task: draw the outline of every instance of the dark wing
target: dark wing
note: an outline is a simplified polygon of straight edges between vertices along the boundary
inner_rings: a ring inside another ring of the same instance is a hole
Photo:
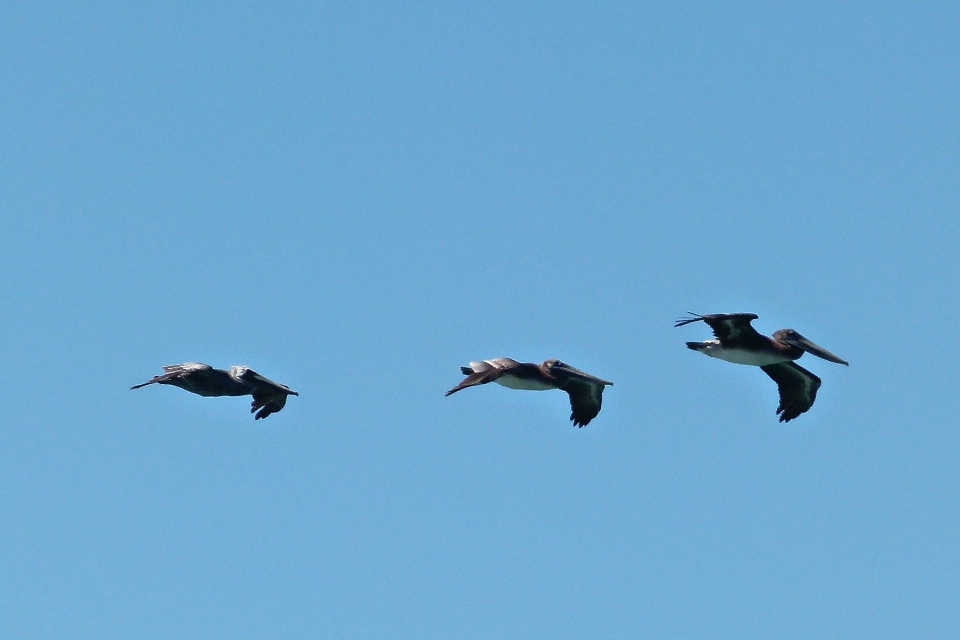
[[[138,389],[151,384],[171,384],[188,376],[198,374],[202,376],[203,372],[213,371],[213,368],[209,365],[191,362],[180,364],[163,366],[164,374],[160,376],[156,376],[152,379],[146,382],[131,387],[131,390]]]
[[[240,379],[249,385],[250,392],[253,397],[251,405],[251,413],[256,413],[255,420],[263,419],[274,413],[278,412],[284,408],[288,395],[299,395],[285,385],[275,382],[259,374],[252,369],[246,368],[239,375]]]
[[[253,400],[251,406],[251,413],[257,412],[254,420],[263,419],[274,413],[278,412],[284,408],[288,394],[278,390],[266,387],[261,387],[253,391]]]
[[[460,367],[463,374],[467,376],[460,384],[445,393],[445,397],[464,389],[474,386],[485,384],[493,381],[500,377],[505,373],[505,369],[496,367],[485,361],[471,363],[471,367]]]
[[[570,417],[575,427],[584,427],[599,414],[602,406],[602,394],[604,385],[586,382],[577,378],[569,378],[560,388],[569,394],[572,413]]]
[[[602,395],[604,387],[613,383],[593,376],[561,362],[555,362],[549,369],[551,375],[557,379],[559,388],[567,392],[570,397],[571,409],[571,419],[576,427],[584,427],[599,414],[602,406]]]
[[[778,384],[780,403],[776,413],[780,415],[779,422],[787,422],[808,411],[815,402],[817,391],[821,385],[821,379],[802,367],[792,362],[785,362],[760,367],[766,374]]]
[[[700,315],[691,313],[692,318],[683,318],[676,321],[675,328],[699,321],[703,321],[710,326],[716,338],[722,341],[731,340],[738,340],[745,341],[763,338],[752,326],[751,321],[758,318],[757,314],[748,313]]]

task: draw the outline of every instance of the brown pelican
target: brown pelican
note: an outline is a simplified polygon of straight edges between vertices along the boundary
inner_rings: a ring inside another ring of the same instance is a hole
[[[257,412],[254,420],[258,420],[280,411],[284,406],[288,395],[298,395],[298,393],[281,384],[271,381],[249,368],[242,366],[234,366],[228,371],[214,368],[209,365],[191,362],[182,364],[163,366],[164,374],[130,388],[138,389],[151,384],[173,385],[199,395],[207,397],[253,395],[251,413]]]
[[[849,363],[819,346],[792,329],[783,329],[774,333],[772,338],[759,334],[751,325],[751,321],[759,317],[753,313],[700,315],[689,313],[693,317],[677,320],[676,327],[702,321],[711,327],[717,340],[702,342],[687,342],[687,347],[712,357],[739,364],[758,366],[777,383],[780,397],[780,402],[777,412],[780,422],[788,422],[813,407],[821,381],[816,375],[794,363],[806,352],[832,362],[845,365]]]
[[[461,367],[462,373],[467,376],[461,383],[446,393],[446,397],[466,388],[493,382],[512,389],[531,390],[560,389],[567,392],[570,398],[572,412],[570,418],[575,426],[580,427],[586,426],[601,410],[603,387],[614,383],[590,375],[572,367],[556,359],[548,359],[539,365],[532,363],[521,363],[509,358],[499,358],[471,363],[469,367]]]

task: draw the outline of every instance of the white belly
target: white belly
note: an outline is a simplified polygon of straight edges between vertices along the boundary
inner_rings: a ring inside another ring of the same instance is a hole
[[[547,390],[557,388],[546,384],[538,380],[532,379],[523,379],[515,377],[511,375],[504,375],[495,380],[496,383],[512,389],[525,390]]]
[[[706,355],[723,360],[728,362],[752,366],[763,366],[790,361],[790,358],[780,354],[765,352],[760,352],[737,349],[726,349],[717,342],[708,342],[699,350]]]

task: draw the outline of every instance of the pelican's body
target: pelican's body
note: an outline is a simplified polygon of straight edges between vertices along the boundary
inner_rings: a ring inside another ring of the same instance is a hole
[[[818,377],[794,362],[806,352],[835,363],[849,365],[849,363],[817,345],[792,329],[783,329],[775,332],[771,338],[760,334],[751,326],[751,321],[759,317],[754,314],[716,314],[703,316],[691,314],[692,318],[685,318],[677,321],[675,326],[680,327],[694,322],[703,321],[711,327],[716,339],[703,342],[686,342],[687,346],[708,356],[734,363],[759,367],[777,383],[780,396],[780,405],[777,410],[781,422],[790,421],[811,408],[822,381]]]
[[[726,347],[718,340],[697,343],[687,343],[699,345],[694,348],[705,355],[733,363],[751,366],[763,366],[791,361],[793,358],[786,354],[779,351],[767,349],[748,349],[738,346]]]
[[[251,413],[256,412],[255,420],[259,420],[279,411],[284,407],[288,395],[298,395],[298,393],[281,384],[271,381],[245,366],[234,366],[228,371],[214,368],[201,362],[163,366],[164,374],[148,381],[131,387],[131,389],[138,389],[151,384],[172,385],[205,397],[237,396],[252,395]]]
[[[461,367],[462,373],[467,376],[460,384],[446,393],[447,396],[466,388],[494,382],[508,388],[520,390],[543,390],[560,389],[566,391],[570,398],[572,412],[571,419],[574,425],[580,427],[585,426],[598,415],[602,404],[602,394],[604,386],[613,386],[612,382],[606,381],[576,369],[556,359],[547,360],[539,365],[532,363],[521,363],[506,357],[482,361],[471,362],[469,367]]]

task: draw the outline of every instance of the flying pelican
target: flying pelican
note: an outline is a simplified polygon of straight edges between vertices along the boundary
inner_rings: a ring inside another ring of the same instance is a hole
[[[512,389],[529,390],[560,389],[567,392],[570,398],[572,412],[570,418],[575,426],[580,427],[586,426],[601,410],[603,387],[614,383],[590,375],[572,367],[556,359],[548,359],[539,365],[532,363],[521,363],[509,358],[498,358],[476,362],[471,362],[469,367],[461,367],[462,373],[467,376],[461,383],[446,393],[446,397],[466,388],[493,382]]]
[[[806,352],[832,362],[849,366],[848,362],[822,348],[792,329],[782,329],[774,333],[772,338],[759,334],[750,324],[758,315],[750,313],[701,315],[690,313],[691,318],[682,318],[676,322],[675,328],[703,320],[711,328],[717,339],[704,342],[686,342],[687,347],[708,356],[739,364],[758,366],[778,384],[780,402],[777,412],[780,422],[787,422],[806,412],[813,406],[821,381],[819,377],[793,362],[798,359]]]
[[[288,395],[300,395],[284,385],[271,381],[246,366],[234,366],[228,371],[214,368],[207,364],[191,362],[182,364],[163,366],[164,374],[130,388],[138,389],[151,384],[172,385],[204,397],[253,395],[251,413],[256,412],[255,421],[264,418],[283,409]]]

